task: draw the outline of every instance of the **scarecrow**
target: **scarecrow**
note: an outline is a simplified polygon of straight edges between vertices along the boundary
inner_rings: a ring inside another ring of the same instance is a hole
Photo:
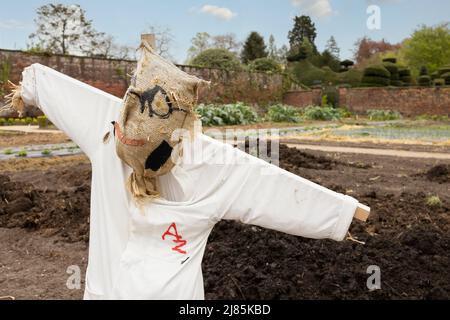
[[[338,241],[344,240],[354,217],[365,220],[369,210],[352,197],[337,193],[281,169],[230,146],[195,131],[195,110],[199,88],[207,82],[184,72],[155,53],[148,41],[143,38],[137,68],[123,100],[115,97],[40,64],[34,64],[24,70],[22,82],[12,91],[10,105],[21,113],[27,105],[39,107],[54,124],[74,141],[90,159],[92,166],[89,260],[86,276],[84,299],[205,299],[201,264],[208,237],[215,224],[221,220],[235,220],[299,236],[317,239],[329,238]],[[192,155],[201,160],[192,162]],[[181,129],[185,134],[174,134]]]

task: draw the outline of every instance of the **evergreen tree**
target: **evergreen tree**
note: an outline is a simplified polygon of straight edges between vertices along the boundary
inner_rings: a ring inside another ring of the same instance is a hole
[[[314,43],[317,36],[316,28],[314,24],[309,16],[303,15],[299,17],[297,15],[294,19],[294,25],[293,30],[289,31],[288,38],[291,46],[291,50],[296,47],[300,49],[300,47],[306,38],[309,41],[313,47],[315,52],[317,51],[316,47]]]
[[[266,46],[263,38],[260,34],[256,32],[252,32],[248,37],[244,44],[243,51],[242,49],[241,58],[243,63],[247,64],[252,61],[260,58],[264,58],[268,56],[268,54],[266,50]]]

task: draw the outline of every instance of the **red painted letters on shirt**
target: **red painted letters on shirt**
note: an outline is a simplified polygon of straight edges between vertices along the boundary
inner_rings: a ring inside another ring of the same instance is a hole
[[[175,223],[172,223],[165,233],[162,236],[162,240],[166,240],[167,235],[174,238],[173,242],[177,244],[179,244],[171,249],[182,254],[186,254],[186,251],[182,250],[181,248],[185,246],[187,243],[187,241],[182,239],[182,236],[179,235]]]

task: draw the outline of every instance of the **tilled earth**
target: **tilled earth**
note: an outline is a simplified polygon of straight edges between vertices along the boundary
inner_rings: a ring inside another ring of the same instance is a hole
[[[354,222],[350,231],[355,241],[335,242],[328,240],[310,240],[235,222],[220,222],[211,234],[203,264],[206,299],[450,299],[450,162],[426,159],[412,159],[366,155],[325,153],[317,151],[305,152],[281,146],[280,155],[282,168],[337,191],[351,195],[373,208],[369,223]],[[86,262],[89,223],[90,165],[74,156],[45,168],[41,163],[37,170],[30,161],[28,169],[0,171],[0,296],[11,296],[21,299],[78,299],[82,297],[82,290],[68,290],[65,286],[68,275],[66,271],[69,265],[78,265],[84,269]],[[375,265],[381,269],[381,290],[370,291],[367,287],[368,267]],[[429,202],[431,196],[438,196],[440,201]]]

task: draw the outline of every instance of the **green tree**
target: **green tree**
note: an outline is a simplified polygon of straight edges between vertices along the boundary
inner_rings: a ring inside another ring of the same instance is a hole
[[[431,74],[432,73],[442,66],[450,63],[450,32],[449,23],[445,23],[430,27],[423,25],[412,34],[411,38],[406,40],[401,51],[403,51],[406,61],[417,74],[422,66],[426,66]]]
[[[290,43],[291,49],[295,48],[299,48],[306,39],[310,42],[314,49],[314,51],[317,51],[315,44],[315,40],[317,36],[316,28],[314,24],[309,16],[303,15],[299,17],[297,15],[294,19],[294,25],[293,30],[289,31],[288,38]]]
[[[241,58],[243,63],[247,64],[252,61],[260,58],[264,58],[268,56],[264,39],[259,33],[255,32],[251,32],[244,44],[244,46],[241,54]]]
[[[287,60],[291,62],[299,61],[303,60],[310,59],[313,57],[314,53],[314,48],[310,41],[306,38],[302,43],[291,48],[288,55]]]
[[[93,27],[92,22],[86,18],[86,12],[78,5],[48,4],[38,8],[36,12],[37,16],[35,22],[37,26],[37,30],[29,36],[31,43],[29,46],[33,48],[40,48],[50,53],[67,54],[95,55],[99,45],[104,39],[104,33],[97,32]]]
[[[331,53],[327,48],[322,54],[317,57],[318,63],[317,63],[319,67],[323,67],[327,66],[331,68],[333,71],[338,72],[340,69],[340,62],[336,57],[335,55]]]
[[[207,49],[192,59],[191,64],[197,66],[213,68],[218,68],[234,70],[241,70],[242,66],[237,56],[233,53],[227,50],[223,49]]]

